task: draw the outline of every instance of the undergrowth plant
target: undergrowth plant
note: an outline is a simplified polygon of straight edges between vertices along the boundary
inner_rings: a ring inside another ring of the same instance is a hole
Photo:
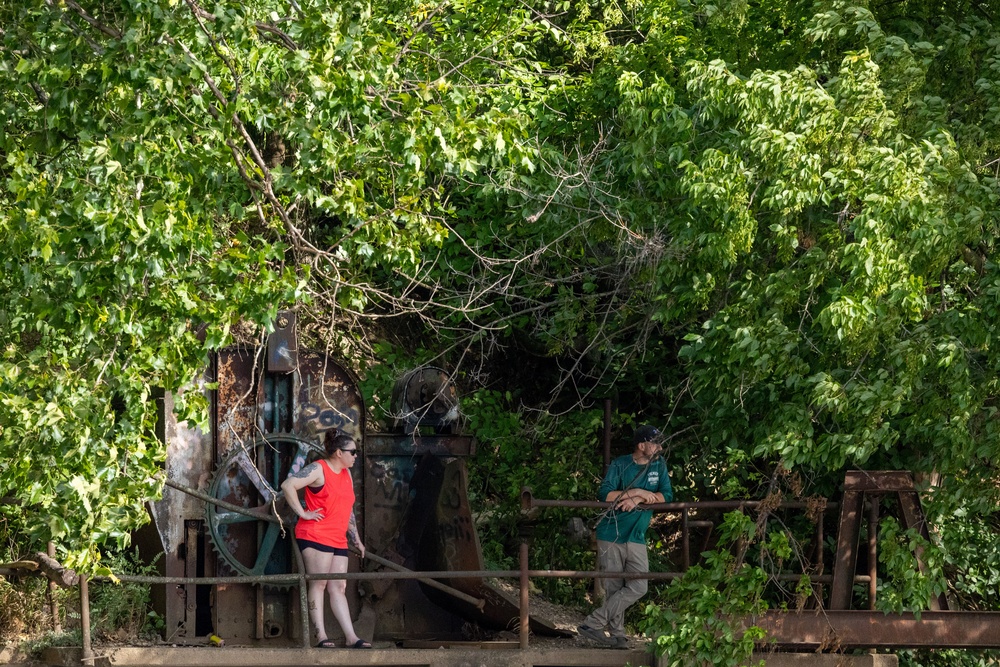
[[[752,518],[740,512],[730,512],[720,527],[720,549],[705,554],[704,562],[693,566],[679,579],[671,584],[660,599],[650,601],[645,607],[645,617],[641,624],[642,630],[653,639],[653,646],[662,663],[670,667],[741,667],[752,663],[752,655],[755,644],[764,638],[764,631],[757,627],[744,625],[740,619],[766,611],[765,589],[769,576],[763,568],[744,559],[747,544],[756,538],[757,526]]]
[[[93,635],[96,639],[120,641],[148,638],[157,634],[163,628],[163,620],[151,607],[150,584],[114,581],[92,585],[90,609]],[[116,574],[154,576],[158,574],[156,564],[159,556],[150,563],[144,565],[137,549],[109,552],[102,559],[103,565]]]

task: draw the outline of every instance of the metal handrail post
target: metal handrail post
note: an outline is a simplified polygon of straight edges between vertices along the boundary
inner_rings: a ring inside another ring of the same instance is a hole
[[[296,562],[299,573],[299,581],[298,585],[299,591],[300,622],[301,642],[302,648],[310,648],[311,644],[310,629],[310,621],[308,607],[308,585],[305,577],[306,573],[303,558],[297,541],[293,540],[294,550],[296,558]]]
[[[80,663],[88,667],[93,667],[94,663],[94,655],[92,647],[90,620],[90,611],[89,588],[87,575],[81,573],[79,580],[81,611],[82,658]]]
[[[531,508],[531,490],[524,486],[521,497],[521,515],[519,559],[519,645],[521,649],[527,649],[529,638],[529,579],[528,575],[529,559],[529,547],[528,543],[531,527],[527,524],[528,518],[528,513]]]
[[[683,571],[686,572],[690,567],[691,562],[690,547],[689,509],[686,506],[682,511],[682,563]]]
[[[875,611],[876,607],[877,583],[877,570],[878,548],[877,544],[879,515],[879,501],[878,496],[871,495],[869,499],[868,538],[869,560],[868,566],[870,579],[868,589],[869,597],[868,604],[869,610]]]
[[[49,599],[50,612],[52,617],[53,627],[53,631],[58,634],[62,633],[62,627],[60,617],[59,605],[56,592],[57,588],[57,584],[51,579],[49,579],[47,587]],[[49,557],[54,559],[56,554],[54,542],[50,541],[47,544],[47,553]]]
[[[520,630],[519,645],[521,649],[527,649],[529,640],[529,582],[528,571],[529,547],[527,538],[522,538],[520,546],[520,611]]]

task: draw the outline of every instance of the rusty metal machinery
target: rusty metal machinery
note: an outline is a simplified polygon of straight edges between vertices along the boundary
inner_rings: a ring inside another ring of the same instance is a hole
[[[442,369],[431,366],[424,366],[410,371],[398,380],[393,390],[391,403],[396,428],[410,436],[422,426],[430,427],[436,434],[456,433],[459,421],[459,403],[456,389],[449,375]]]
[[[314,442],[292,434],[280,433],[267,435],[244,446],[237,447],[217,466],[208,493],[214,498],[245,507],[259,514],[278,513],[284,523],[273,523],[206,503],[205,515],[208,534],[220,560],[235,572],[246,575],[284,574],[293,572],[295,562],[291,536],[294,517],[281,496],[280,483],[292,472],[297,471],[323,452]]]

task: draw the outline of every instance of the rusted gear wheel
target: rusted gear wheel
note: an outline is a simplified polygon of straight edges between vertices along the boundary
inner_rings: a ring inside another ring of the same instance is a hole
[[[209,491],[211,497],[245,507],[260,519],[206,503],[206,518],[210,539],[221,560],[239,574],[254,576],[269,574],[287,574],[296,571],[292,540],[293,536],[294,514],[289,510],[280,490],[280,484],[292,470],[299,470],[323,452],[318,445],[298,436],[286,433],[268,435],[235,449],[217,465]],[[281,516],[282,523],[267,521],[268,517]]]

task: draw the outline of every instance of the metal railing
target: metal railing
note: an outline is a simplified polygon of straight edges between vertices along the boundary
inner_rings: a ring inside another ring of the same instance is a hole
[[[394,570],[337,573],[307,574],[297,544],[295,550],[298,573],[274,575],[246,575],[203,577],[177,577],[134,575],[89,578],[81,575],[79,581],[82,635],[82,664],[93,666],[95,658],[90,631],[89,581],[102,582],[115,581],[155,585],[192,585],[252,584],[291,585],[298,587],[302,648],[310,648],[307,582],[319,580],[419,580],[479,608],[483,608],[484,600],[469,595],[437,580],[463,578],[517,578],[519,582],[519,647],[525,650],[529,643],[529,581],[533,578],[599,579],[603,578],[660,580],[672,580],[683,576],[683,572],[653,572],[631,573],[573,570],[533,570],[529,568],[529,536],[526,532],[521,538],[519,553],[519,570],[472,570],[412,571],[369,552],[365,556],[376,563]],[[738,510],[759,508],[763,501],[709,501],[705,502],[675,502],[651,504],[645,507],[655,512],[675,512],[681,514],[682,549],[683,571],[690,567],[690,531],[692,527],[712,527],[711,522],[690,521],[690,512],[700,510]],[[527,513],[536,508],[558,508],[603,509],[614,505],[608,502],[535,499],[530,488],[524,487],[521,496],[522,512]],[[203,500],[264,521],[279,521],[275,517],[219,500],[195,490],[167,481],[168,485]],[[829,584],[833,577],[822,574],[823,520],[817,522],[817,541],[819,572],[809,577],[813,584]],[[807,509],[809,502],[781,502],[776,507],[791,509]],[[779,580],[798,581],[802,575],[785,574],[776,576]],[[856,576],[856,582],[869,582],[869,576]],[[826,503],[825,510],[836,508],[836,503]]]

